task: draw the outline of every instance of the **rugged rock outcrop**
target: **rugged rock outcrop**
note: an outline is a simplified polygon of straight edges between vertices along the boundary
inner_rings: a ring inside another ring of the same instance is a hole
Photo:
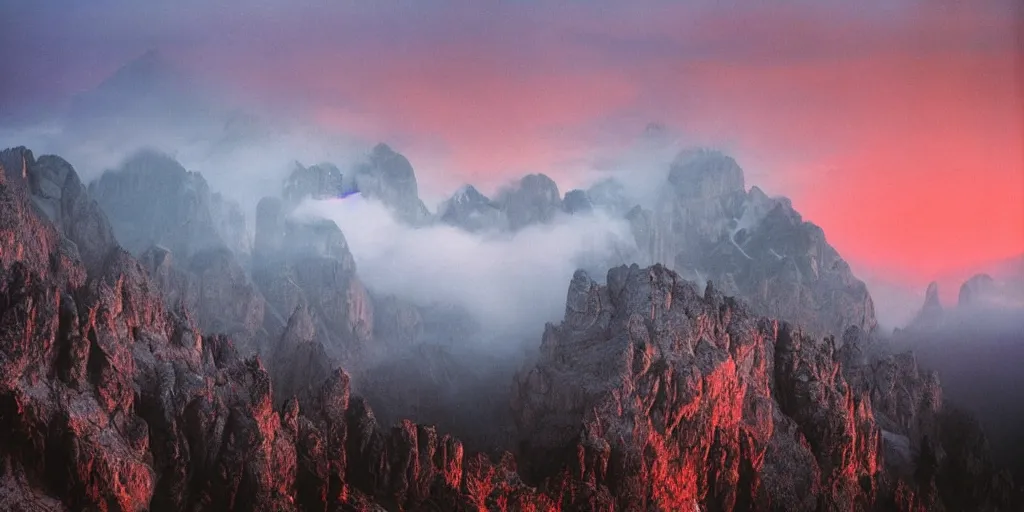
[[[188,124],[195,126],[197,119],[205,119],[216,106],[200,93],[195,80],[181,69],[158,49],[150,49],[126,64],[96,87],[78,94],[72,99],[66,120],[66,128],[78,134],[86,134],[97,131],[119,132],[124,138],[126,128],[141,130],[155,122],[162,122],[164,127],[171,126],[182,127]]]
[[[1018,426],[1024,421],[1024,405],[1013,391],[1024,385],[1024,375],[1019,371],[1024,359],[1024,297],[1020,283],[1013,275],[1001,274],[996,278],[980,273],[961,285],[958,303],[944,308],[939,301],[936,287],[930,285],[921,311],[909,325],[895,331],[890,343],[902,350],[914,350],[922,364],[938,371],[943,381],[943,393],[948,402],[973,414],[984,428],[992,448],[993,460],[1018,475],[1024,475],[1024,434]]]
[[[939,295],[939,286],[937,282],[931,282],[926,289],[925,298],[920,310],[903,330],[909,332],[931,332],[951,329],[956,330],[962,329],[966,324],[976,324],[977,328],[984,329],[991,324],[1006,323],[1007,318],[1019,318],[1024,308],[1024,280],[1011,275],[997,279],[984,273],[974,275],[962,283],[959,290],[957,303],[949,307],[944,306]],[[1019,326],[1024,324],[1017,322],[1018,326],[1016,338],[1020,338]]]
[[[655,199],[630,197],[624,185],[612,177],[583,190],[573,190],[560,200],[556,183],[544,175],[530,175],[501,193],[493,202],[467,186],[445,204],[444,221],[475,232],[483,228],[516,230],[534,224],[551,222],[561,211],[580,216],[596,210],[626,219],[632,231],[636,250],[619,251],[626,261],[646,265],[660,263],[701,284],[712,279],[725,293],[745,299],[758,314],[792,320],[817,337],[840,332],[853,325],[869,331],[877,325],[873,304],[865,284],[854,276],[849,266],[829,243],[820,227],[805,221],[786,198],[772,198],[756,187],[746,188],[743,172],[734,159],[716,151],[698,149],[681,152],[669,166],[664,185]]]
[[[515,184],[502,191],[496,200],[508,218],[509,228],[514,231],[533,224],[549,222],[555,218],[556,214],[562,210],[561,197],[556,184],[552,179],[542,174],[531,174],[522,178]]]
[[[69,163],[57,156],[45,155],[37,160],[31,151],[23,147],[0,151],[0,163],[3,167],[5,184],[11,190],[25,195],[32,207],[67,236],[68,240],[74,240],[72,251],[76,253],[89,268],[100,265],[115,242],[114,235],[102,211],[89,197],[86,189]],[[13,248],[29,241],[5,240],[4,248]]]
[[[471,185],[465,185],[439,207],[439,217],[442,222],[471,231],[517,231],[532,225],[551,222],[559,213],[582,213],[588,210],[585,195],[580,191],[574,191],[569,197],[570,205],[564,205],[556,184],[551,178],[542,174],[530,174],[502,189],[494,200],[489,199]]]
[[[911,322],[910,327],[919,329],[936,327],[942,323],[945,310],[941,302],[939,294],[938,282],[931,282],[928,286],[926,291],[925,298],[922,308]]]
[[[664,510],[855,510],[897,508],[910,494],[934,506],[961,504],[956,498],[913,491],[918,484],[883,464],[900,447],[883,449],[883,445],[909,438],[931,449],[943,430],[936,416],[941,407],[934,376],[920,374],[910,355],[873,361],[854,330],[839,348],[834,338],[810,338],[790,325],[752,315],[742,303],[722,295],[709,285],[703,294],[676,274],[658,265],[643,270],[637,266],[612,268],[603,287],[579,271],[570,285],[564,322],[547,326],[538,361],[519,375],[513,405],[520,435],[521,466],[527,479],[551,481],[566,473],[572,475],[576,505],[583,509]],[[954,474],[960,463],[947,460],[929,476]],[[921,468],[921,455],[916,451],[905,454],[913,467]],[[977,486],[992,473],[971,480]]]
[[[466,185],[458,190],[453,196],[442,203],[438,210],[438,216],[440,221],[450,225],[460,227],[472,232],[492,230],[508,230],[508,219],[498,204],[486,197],[471,185]]]
[[[851,324],[868,331],[876,326],[873,303],[865,285],[853,275],[849,266],[827,242],[823,231],[817,226],[803,220],[786,199],[769,197],[756,187],[746,190],[742,170],[732,158],[713,151],[695,150],[682,153],[671,165],[666,188],[652,210],[633,210],[628,215],[641,248],[648,252],[649,261],[664,264],[690,279],[700,282],[711,280],[719,284],[724,293],[744,298],[757,313],[792,321],[816,336],[842,332]]]
[[[567,191],[562,201],[563,207],[567,214],[582,214],[592,212],[594,208],[586,192],[578,189]]]
[[[331,357],[344,361],[357,356],[371,340],[374,323],[373,314],[373,303],[368,291],[356,275],[355,263],[342,233],[332,221],[301,222],[288,219],[282,201],[276,198],[264,198],[258,204],[252,278],[270,305],[284,320],[303,304],[307,306],[315,328],[315,337]]]
[[[251,250],[251,244],[245,221],[245,217],[238,205],[211,191],[202,174],[188,171],[170,156],[151,150],[144,150],[129,157],[118,169],[106,172],[89,186],[89,194],[100,206],[107,215],[119,243],[134,254],[140,254],[154,245],[160,245],[170,250],[178,259],[187,260],[196,252],[213,248],[226,247],[238,255],[248,254]]]
[[[305,198],[322,199],[344,197],[349,194],[357,192],[354,178],[344,175],[334,164],[326,163],[311,166],[307,168],[296,162],[283,188],[283,199],[293,206]]]
[[[282,246],[263,255],[273,264],[298,260],[291,276],[299,290],[271,357],[241,357],[229,336],[204,334],[193,319],[205,301],[182,299],[205,291],[156,283],[176,280],[156,250],[145,265],[115,243],[54,221],[77,212],[101,233],[111,231],[103,214],[85,193],[50,214],[34,202],[32,153],[21,150],[0,153],[0,491],[0,504],[43,510],[675,510],[699,508],[710,510],[1014,510],[1019,503],[1010,482],[995,471],[976,423],[942,406],[937,381],[906,356],[877,357],[866,334],[852,329],[840,340],[810,337],[788,324],[753,315],[742,302],[722,295],[710,285],[702,292],[663,266],[614,268],[601,286],[579,271],[570,283],[564,322],[547,326],[538,356],[515,381],[512,411],[519,443],[505,443],[513,453],[473,454],[455,437],[406,419],[389,428],[379,422],[366,400],[352,396],[349,374],[335,365],[317,337],[330,312],[344,311],[345,323],[359,317],[333,288],[352,290],[324,276],[347,275],[343,237],[324,226],[294,226],[273,215],[272,201],[261,206],[267,239],[257,239],[259,250],[273,250],[276,240],[316,240],[294,255]],[[435,328],[400,301],[376,299],[391,338],[410,340]],[[421,353],[425,373],[445,371],[444,355]],[[59,197],[72,197],[78,179],[67,179]],[[166,308],[167,293],[177,291],[180,308]],[[87,265],[78,247],[87,247],[96,260]],[[210,263],[208,272],[232,274],[233,270]]]
[[[153,282],[159,288],[167,308],[192,314],[203,332],[221,334],[230,336],[241,353],[247,355],[264,352],[268,347],[269,340],[284,327],[273,311],[269,312],[266,301],[250,280],[231,251],[224,247],[205,249],[195,253],[183,263],[176,263],[174,254],[161,246],[154,246],[137,257]]]
[[[0,337],[0,478],[4,491],[2,503],[38,510],[310,510],[415,508],[430,501],[447,510],[469,508],[473,489],[493,488],[494,466],[485,460],[465,459],[460,443],[429,428],[405,422],[390,430],[379,427],[366,403],[349,397],[348,376],[340,370],[298,375],[289,384],[300,400],[285,400],[275,412],[271,379],[259,358],[241,359],[226,336],[203,336],[188,317],[165,311],[160,291],[130,254],[111,242],[100,264],[86,269],[75,249],[76,241],[56,228],[31,202],[31,190],[18,180],[29,177],[34,167],[9,166],[9,162],[23,162],[7,152],[0,183]],[[294,361],[311,352],[298,348],[308,343],[308,321],[300,311],[293,316],[280,347],[282,359]],[[95,224],[107,225],[95,207]]]
[[[979,274],[972,277],[963,283],[959,291],[958,302],[958,307],[969,307],[985,301],[986,298],[996,290],[996,282],[992,277],[986,274]]]
[[[635,202],[630,199],[623,184],[614,178],[608,178],[593,185],[586,190],[586,195],[591,204],[596,208],[605,210],[612,214],[623,215],[635,206]]]
[[[377,144],[370,153],[366,162],[356,166],[354,173],[355,188],[366,197],[380,201],[391,209],[401,221],[416,226],[428,223],[431,219],[430,213],[418,196],[418,186],[412,166],[406,158],[385,144]]]
[[[265,350],[270,341],[283,327],[283,322],[267,312],[266,301],[250,280],[242,262],[248,259],[252,246],[244,215],[238,205],[211,191],[202,175],[185,169],[170,156],[146,149],[128,158],[119,169],[106,172],[89,186],[89,193],[103,210],[110,221],[118,243],[135,254],[160,290],[169,310],[191,312],[203,332],[229,335],[242,354],[251,355]]]

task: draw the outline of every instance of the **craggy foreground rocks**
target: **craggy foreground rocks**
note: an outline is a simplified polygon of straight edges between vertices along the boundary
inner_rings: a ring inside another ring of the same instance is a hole
[[[877,359],[854,330],[842,338],[811,339],[787,324],[749,314],[744,305],[708,287],[703,293],[662,266],[614,268],[601,286],[580,271],[570,285],[564,322],[546,329],[539,354],[516,379],[512,408],[519,444],[493,457],[467,452],[460,441],[431,427],[404,420],[393,426],[379,424],[368,402],[352,395],[345,370],[315,366],[325,349],[316,338],[307,301],[293,307],[272,361],[240,356],[229,336],[202,332],[188,307],[166,309],[164,293],[140,262],[112,241],[110,226],[65,161],[44,157],[67,170],[60,189],[45,194],[69,199],[40,204],[39,160],[20,147],[0,154],[0,497],[0,506],[17,510],[1016,510],[1012,488],[989,464],[984,439],[970,419],[942,407],[935,380],[907,359]],[[267,365],[306,360],[310,370],[274,383]]]
[[[34,155],[21,148],[4,153],[0,196],[0,334],[0,475],[5,503],[28,510],[312,510],[416,508],[429,500],[443,500],[442,510],[467,508],[472,499],[461,488],[492,473],[490,463],[470,462],[464,472],[461,443],[430,428],[406,422],[389,430],[378,425],[369,406],[359,399],[350,400],[348,377],[340,368],[275,409],[270,377],[259,357],[241,359],[229,338],[202,335],[188,316],[165,311],[160,292],[137,261],[114,243],[105,247],[106,257],[87,267],[78,255],[77,246],[90,241],[69,238],[42,217],[29,201],[34,191],[17,177],[34,169]],[[107,222],[97,208],[92,222],[103,225]],[[310,342],[295,334],[296,347]]]
[[[519,429],[522,475],[530,481],[572,481],[572,504],[582,510],[918,510],[1015,510],[1009,482],[996,471],[976,444],[981,433],[942,409],[936,377],[919,371],[911,354],[875,359],[867,354],[868,342],[854,326],[839,346],[834,338],[812,339],[788,324],[751,315],[743,303],[722,295],[709,284],[703,293],[660,265],[644,269],[635,266],[611,269],[603,286],[578,271],[570,285],[564,322],[547,326],[537,363],[519,375],[513,406]],[[964,450],[974,454],[966,459],[956,453]]]

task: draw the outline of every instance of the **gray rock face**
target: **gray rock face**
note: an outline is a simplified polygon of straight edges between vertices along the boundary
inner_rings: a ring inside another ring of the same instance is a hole
[[[126,123],[136,122],[140,125],[147,126],[155,121],[183,125],[209,113],[214,106],[199,94],[195,82],[158,50],[150,50],[121,68],[98,86],[73,98],[68,117],[69,128],[87,133],[91,129],[126,129]]]
[[[316,341],[316,326],[307,306],[301,303],[291,315],[280,339],[273,347],[273,352],[268,359],[268,369],[273,377],[273,387],[276,406],[280,407],[283,403],[292,397],[298,397],[301,404],[308,406],[316,391],[315,386],[328,380],[336,364],[328,355],[322,344]]]
[[[508,219],[498,205],[482,194],[474,186],[466,185],[459,190],[450,198],[442,203],[438,211],[440,221],[450,225],[459,227],[471,232],[501,230],[508,230]]]
[[[154,245],[160,245],[170,250],[180,258],[187,258],[197,252],[211,248],[226,247],[240,256],[251,251],[244,215],[236,204],[211,191],[202,175],[187,171],[170,156],[148,150],[137,153],[124,162],[119,169],[106,172],[97,180],[90,184],[89,191],[107,214],[120,244],[137,255]]]
[[[697,149],[681,153],[671,165],[668,181],[673,187],[678,197],[696,200],[712,201],[745,192],[743,172],[733,158],[716,151]]]
[[[257,220],[253,266],[253,280],[279,318],[287,318],[303,304],[307,305],[315,330],[314,340],[321,344],[329,356],[339,361],[350,361],[371,342],[374,323],[372,298],[356,274],[355,261],[339,228],[331,221],[296,222],[286,218],[286,213],[280,200],[275,198],[265,198],[257,205]]]
[[[268,313],[265,299],[249,278],[239,259],[252,251],[244,215],[236,204],[211,191],[202,175],[187,171],[171,157],[154,151],[142,151],[129,158],[118,170],[107,172],[90,185],[90,195],[95,196],[109,219],[120,244],[137,256],[159,289],[169,310],[192,316],[204,332],[231,336],[238,350],[246,356],[264,352],[284,323]]]
[[[820,335],[843,332],[850,324],[869,330],[876,326],[873,304],[865,285],[853,276],[849,266],[829,244],[820,228],[803,220],[786,199],[767,197],[757,186],[745,191],[742,171],[733,159],[719,153],[701,150],[683,153],[672,165],[668,179],[670,187],[665,190],[652,210],[634,209],[627,214],[639,247],[647,254],[649,262],[662,263],[696,281],[713,280],[726,293],[745,298],[756,312],[797,322],[810,332]]]
[[[979,274],[972,277],[963,283],[960,289],[958,297],[958,307],[967,307],[985,302],[985,300],[995,292],[997,287],[996,282],[992,277],[986,274]]]
[[[344,238],[324,224],[298,227],[274,216],[274,200],[262,204],[264,234],[255,262],[261,271],[284,273],[275,299],[294,300],[266,368],[261,357],[241,358],[228,336],[202,334],[188,308],[165,308],[165,302],[212,304],[211,318],[251,322],[244,280],[226,249],[197,251],[180,269],[200,281],[180,280],[172,252],[153,248],[142,263],[115,244],[91,269],[82,264],[77,245],[34,201],[32,160],[26,153],[0,152],[0,459],[0,508],[44,510],[694,510],[1020,510],[1012,483],[994,472],[982,432],[968,417],[945,410],[934,377],[920,372],[912,356],[877,357],[863,333],[852,327],[842,339],[809,337],[784,322],[754,316],[742,302],[724,296],[709,283],[703,292],[662,266],[612,268],[603,286],[579,271],[570,282],[562,324],[547,326],[539,352],[514,382],[514,432],[484,420],[499,407],[494,379],[503,367],[450,347],[416,345],[416,339],[460,335],[446,312],[415,307],[392,298],[372,298],[372,311],[359,309],[353,268],[344,255]],[[495,463],[435,428],[407,421],[385,429],[365,400],[350,394],[350,380],[318,338],[323,333],[353,334],[371,324],[374,338],[414,344],[378,360],[361,378],[398,417],[413,404],[423,416],[456,421],[495,451],[512,448]],[[289,240],[324,239],[289,251]],[[106,233],[111,231],[101,213],[92,219]]]
[[[508,217],[509,228],[514,231],[533,224],[550,222],[562,209],[561,197],[555,182],[545,175],[541,174],[532,174],[524,177],[516,184],[502,192],[496,201]]]
[[[594,208],[586,192],[578,189],[568,191],[563,199],[563,207],[566,213],[572,215],[592,212]]]
[[[254,260],[267,260],[285,249],[284,242],[286,234],[286,214],[284,205],[281,199],[272,197],[264,197],[257,203],[254,239]]]
[[[556,183],[544,175],[529,175],[492,202],[469,186],[447,202],[441,212],[445,222],[471,231],[505,228],[514,231],[533,224],[550,222],[561,212],[580,215],[596,210],[622,216],[630,225],[636,248],[616,250],[616,262],[660,263],[698,282],[714,281],[723,292],[744,298],[757,313],[790,319],[816,335],[841,333],[852,325],[869,331],[877,325],[873,303],[864,283],[857,279],[818,226],[803,220],[788,199],[770,197],[755,186],[746,191],[743,172],[734,159],[717,151],[693,150],[682,152],[670,165],[667,182],[652,204],[633,204],[623,184],[614,179],[603,180],[585,191],[573,190],[560,200]]]
[[[579,271],[570,282],[564,319],[559,326],[547,325],[537,361],[528,363],[517,377],[512,406],[519,430],[522,472],[531,479],[567,472],[587,483],[576,495],[585,496],[593,508],[680,510],[769,510],[783,503],[786,510],[879,510],[911,498],[932,511],[960,501],[951,494],[935,495],[936,472],[953,471],[950,466],[909,474],[904,470],[920,461],[919,450],[941,450],[936,442],[945,427],[937,378],[919,371],[911,355],[884,356],[874,352],[866,334],[853,326],[839,346],[833,337],[811,339],[789,325],[753,316],[743,303],[721,295],[710,284],[702,295],[691,283],[659,265],[644,269],[635,266],[611,269],[603,287]],[[561,465],[551,462],[563,453],[569,461]]]
[[[364,196],[381,201],[393,211],[401,221],[414,225],[421,225],[430,221],[430,214],[418,195],[418,186],[412,166],[405,157],[384,144],[379,144],[371,151],[367,162],[355,167],[355,187]]]
[[[63,232],[67,240],[87,267],[92,268],[100,264],[110,251],[117,245],[105,215],[89,195],[71,165],[59,157],[46,154],[37,160],[31,152],[23,147],[0,151],[0,163],[5,184],[22,191],[28,197],[32,206]]]
[[[7,185],[7,159],[0,183],[0,328],[0,508],[7,510],[334,510],[352,507],[362,510],[409,508],[440,500],[444,509],[464,510],[461,443],[432,429],[405,422],[400,432],[389,432],[377,426],[371,410],[357,398],[350,408],[348,377],[342,370],[316,373],[312,363],[295,380],[281,379],[281,386],[304,397],[303,412],[294,398],[275,407],[271,377],[258,357],[242,360],[225,336],[204,336],[185,318],[165,311],[156,287],[132,256],[115,245],[101,264],[88,270],[61,247],[63,235],[42,212],[33,209],[27,189]],[[293,348],[282,360],[300,363],[322,361],[320,353],[305,350],[303,319],[294,319],[281,346]],[[429,461],[425,468],[411,461]]]
[[[923,330],[939,328],[943,324],[946,312],[941,302],[939,291],[938,283],[933,281],[928,286],[926,290],[925,299],[921,309],[908,326],[908,328],[916,330]]]
[[[439,215],[442,222],[473,232],[482,231],[517,231],[531,225],[551,222],[560,213],[585,213],[590,211],[588,199],[582,191],[572,191],[568,197],[570,205],[564,204],[554,181],[542,174],[532,174],[524,177],[515,183],[503,189],[494,200],[487,198],[471,185],[464,186],[440,206]]]
[[[635,206],[634,201],[630,200],[622,183],[613,178],[609,178],[596,183],[586,190],[586,194],[588,199],[595,208],[603,210],[615,215],[624,215],[628,212]]]
[[[655,260],[667,258],[671,254],[663,248],[664,238],[656,228],[652,211],[643,208],[637,204],[625,214],[625,219],[630,223],[630,230],[639,251],[639,256],[637,263],[644,264],[652,264]]]
[[[155,245],[141,254],[139,260],[153,281],[159,288],[169,309],[181,311],[195,316],[199,326],[204,332],[221,334],[230,336],[240,352],[246,356],[266,352],[273,333],[278,333],[283,325],[267,314],[267,305],[263,296],[250,281],[246,273],[229,250],[222,248],[207,249],[194,254],[184,262],[176,263],[173,253]]]
[[[307,168],[296,162],[293,169],[285,183],[283,193],[283,197],[289,204],[294,205],[305,198],[322,199],[342,197],[349,193],[354,192],[356,186],[353,178],[346,176],[334,165],[327,163],[311,166]]]

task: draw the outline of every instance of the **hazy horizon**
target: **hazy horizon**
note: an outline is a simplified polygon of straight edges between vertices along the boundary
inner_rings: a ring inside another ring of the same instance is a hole
[[[1013,2],[983,2],[970,5],[872,2],[852,7],[836,2],[741,9],[723,5],[654,3],[643,9],[624,9],[608,3],[554,6],[529,2],[488,7],[451,1],[434,7],[264,2],[244,10],[232,4],[176,9],[110,0],[82,5],[59,2],[14,2],[0,26],[10,41],[0,52],[19,77],[0,86],[4,146],[32,144],[33,136],[20,137],[32,116],[59,113],[147,51],[155,48],[186,75],[266,120],[281,134],[275,147],[244,148],[223,159],[189,153],[189,141],[169,141],[163,147],[222,189],[239,180],[218,175],[226,165],[243,168],[250,196],[274,189],[287,161],[350,163],[377,142],[386,142],[411,160],[430,209],[459,186],[469,182],[488,193],[524,174],[543,171],[558,182],[560,193],[595,180],[607,169],[657,168],[665,159],[636,154],[636,141],[649,123],[660,123],[679,146],[710,146],[733,154],[745,172],[747,185],[790,198],[805,219],[822,226],[829,240],[871,288],[882,317],[897,325],[918,309],[928,281],[939,280],[944,300],[953,303],[961,281],[1024,254],[1024,105],[1020,91],[1020,13]],[[94,178],[123,155],[92,145],[88,149],[109,161],[94,168],[65,154],[86,178]],[[28,20],[47,20],[47,30],[38,32]]]

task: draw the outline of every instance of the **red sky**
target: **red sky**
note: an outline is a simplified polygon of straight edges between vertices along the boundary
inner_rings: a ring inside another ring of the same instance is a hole
[[[420,174],[450,190],[468,180],[488,188],[529,172],[547,172],[568,189],[595,155],[627,148],[648,122],[658,121],[674,129],[688,143],[720,146],[736,156],[752,184],[790,197],[806,218],[822,226],[830,240],[857,269],[921,288],[931,277],[1024,253],[1024,79],[1021,68],[1024,22],[1014,2],[868,2],[852,7],[842,2],[789,2],[786,8],[760,9],[657,2],[630,9],[602,2],[551,5],[526,2],[490,6],[453,2],[437,8],[404,5],[314,8],[315,2],[265,3],[243,16],[225,7],[161,12],[105,0],[110,12],[89,11],[90,24],[72,23],[71,15],[55,9],[50,21],[70,20],[60,40],[49,42],[46,55],[80,52],[68,69],[79,69],[79,79],[62,81],[88,87],[146,47],[157,45],[199,71],[264,102],[302,106],[314,122],[371,139],[386,140],[410,158]],[[25,93],[48,71],[25,64]],[[143,33],[135,26],[140,16],[154,21]]]

